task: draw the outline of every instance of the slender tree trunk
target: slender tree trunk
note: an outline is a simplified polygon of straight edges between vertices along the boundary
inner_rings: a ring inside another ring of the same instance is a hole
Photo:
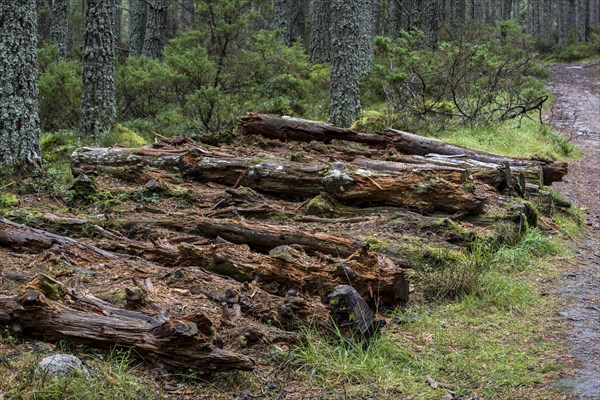
[[[122,0],[114,0],[114,30],[115,42],[117,47],[121,47],[122,43]]]
[[[147,5],[145,0],[129,0],[129,41],[130,55],[134,56],[142,54],[143,47],[146,27],[147,11]]]
[[[438,8],[436,0],[429,0],[426,2],[425,23],[423,29],[426,35],[426,39],[429,46],[434,47],[438,40],[439,19]]]
[[[290,17],[291,19],[289,25],[290,30],[289,33],[289,39],[288,43],[291,44],[296,41],[300,41],[305,44],[306,25],[308,16],[307,14],[308,10],[309,0],[291,0],[290,11],[291,9]]]
[[[537,38],[540,36],[539,21],[540,23],[539,14],[539,0],[528,0],[528,31],[533,37]]]
[[[58,46],[58,52],[57,59],[63,59],[66,57],[67,47],[70,0],[53,0],[52,5],[52,22],[50,32],[50,43]]]
[[[36,57],[37,33],[36,5],[35,0],[19,1],[0,1],[0,166],[16,169],[22,168],[31,169],[41,165],[41,160],[39,144],[40,126],[38,111],[37,61]]]
[[[590,12],[589,4],[589,0],[577,0],[577,39],[580,41],[585,41],[588,39],[589,23],[589,10]]]
[[[310,9],[311,19],[311,27],[310,61],[314,63],[322,63],[329,62],[331,58],[331,48],[330,29],[331,19],[330,12],[331,0],[312,0]]]
[[[576,15],[577,13],[576,0],[566,0],[565,20],[566,40],[567,43],[573,43],[577,38],[577,19]]]
[[[349,127],[360,114],[360,103],[358,81],[359,74],[358,65],[358,59],[359,55],[356,49],[360,41],[360,28],[361,0],[332,0],[331,7],[331,15],[333,23],[331,29],[332,58],[331,79],[331,88],[329,114],[329,118],[332,123],[341,127]]]
[[[180,7],[180,11],[179,18],[180,18],[179,27],[183,30],[190,30],[194,29],[195,23],[195,4],[194,0],[182,0]]]
[[[540,0],[540,9],[539,14],[540,18],[539,23],[539,29],[540,37],[543,41],[548,42],[551,40],[551,34],[553,26],[552,4],[552,0]]]
[[[513,0],[512,7],[513,8],[512,13],[512,19],[519,23],[521,22],[521,0]]]
[[[511,19],[512,4],[512,0],[501,0],[501,20],[505,21]]]
[[[51,42],[52,11],[52,0],[36,0],[37,29],[37,33],[41,46]],[[9,3],[13,2],[18,0],[3,0],[4,2]]]
[[[148,0],[148,8],[146,22],[146,27],[143,45],[142,54],[150,58],[160,59],[162,55],[162,50],[165,43],[165,35],[167,31],[168,12],[169,4],[169,0]]]
[[[373,43],[374,39],[373,32],[373,0],[360,0],[360,5],[361,11],[359,14],[359,38],[357,52],[358,50],[358,70],[359,74],[364,75],[368,74],[371,71],[373,54]]]
[[[108,133],[114,122],[116,109],[115,98],[115,59],[114,28],[114,0],[99,0],[92,2],[88,2],[85,13],[85,40],[83,60],[83,84],[81,108],[80,134],[91,136],[97,139]]]

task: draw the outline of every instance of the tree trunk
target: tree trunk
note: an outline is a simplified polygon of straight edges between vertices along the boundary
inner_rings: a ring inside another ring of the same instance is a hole
[[[356,49],[360,42],[360,16],[362,12],[360,0],[332,0],[331,13],[333,23],[331,29],[331,52],[332,57],[330,101],[329,106],[329,119],[335,125],[348,128],[360,115],[360,102],[358,81],[359,77],[359,53]]]
[[[331,48],[330,29],[331,19],[330,10],[331,0],[311,0],[311,34],[310,57],[310,61],[314,63],[325,63],[330,61],[331,57]]]
[[[470,160],[499,165],[507,164],[512,167],[527,166],[540,166],[543,171],[543,178],[544,184],[560,181],[567,171],[567,163],[511,158],[485,152],[472,150],[458,146],[448,144],[440,140],[416,135],[391,129],[386,130],[383,134],[365,134],[323,123],[293,118],[284,118],[268,115],[251,113],[238,118],[243,133],[261,135],[271,139],[290,140],[309,142],[315,140],[327,143],[333,140],[346,140],[364,144],[374,148],[383,148],[393,147],[406,154],[425,156],[429,154],[437,154],[451,156],[459,156]]]
[[[590,13],[589,4],[589,0],[577,0],[577,17],[576,15],[577,23],[577,39],[580,41],[585,41],[588,39],[589,23],[589,11]]]
[[[179,26],[181,29],[186,31],[191,30],[195,28],[195,0],[183,0],[180,5]]]
[[[115,43],[117,47],[122,47],[122,0],[115,0],[114,5],[114,29]]]
[[[146,26],[142,52],[143,55],[150,58],[159,59],[162,57],[162,52],[165,42],[165,37],[167,30],[169,0],[148,0],[148,4],[146,22]]]
[[[471,189],[466,171],[452,168],[435,170],[414,168],[396,173],[379,173],[375,171],[364,171],[352,165],[339,162],[306,165],[279,158],[260,160],[216,157],[196,154],[193,150],[174,153],[136,149],[98,149],[82,148],[72,155],[72,166],[76,174],[93,172],[95,166],[122,166],[139,164],[180,171],[184,175],[203,182],[216,182],[232,186],[242,185],[264,192],[286,197],[310,198],[322,192],[326,192],[342,203],[359,205],[371,203],[404,207],[430,212],[436,210],[473,213],[480,213],[486,196],[477,187]]]
[[[358,24],[359,30],[359,36],[357,50],[358,73],[361,75],[366,75],[371,71],[373,54],[374,30],[373,32],[374,20],[374,0],[359,0],[359,6],[360,8]]]
[[[114,122],[116,110],[115,93],[115,57],[114,28],[114,0],[103,0],[88,3],[85,12],[85,42],[83,60],[83,83],[81,107],[80,133],[98,139],[109,132]]]
[[[4,1],[0,3],[0,166],[12,168],[15,173],[21,168],[31,169],[41,165],[41,158],[39,145],[40,125],[38,110],[37,57],[36,59],[37,33],[36,4],[34,0],[25,1]]]
[[[70,6],[70,0],[53,0],[52,5],[52,22],[50,34],[51,43],[58,46],[58,59],[61,60],[65,58],[67,50],[68,29]]]
[[[129,41],[130,55],[135,56],[142,54],[143,47],[146,27],[147,9],[147,5],[145,0],[129,0]]]

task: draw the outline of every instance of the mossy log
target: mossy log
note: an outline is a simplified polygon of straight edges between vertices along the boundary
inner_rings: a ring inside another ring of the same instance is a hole
[[[172,319],[161,316],[157,317],[140,312],[120,309],[91,295],[79,293],[44,275],[39,275],[30,282],[19,295],[11,297],[0,297],[0,324],[12,326],[13,331],[29,337],[45,340],[67,340],[72,342],[107,348],[118,346],[133,348],[134,352],[145,359],[171,368],[193,370],[199,373],[204,373],[240,370],[253,370],[254,362],[246,356],[218,348],[213,343],[213,329],[211,321],[206,315],[198,314],[184,318]]]
[[[431,154],[462,157],[466,159],[499,165],[507,164],[511,167],[522,167],[539,166],[542,170],[544,184],[548,185],[561,180],[568,170],[567,164],[562,162],[505,157],[492,153],[474,150],[450,144],[438,139],[425,137],[418,135],[393,129],[388,129],[379,134],[366,134],[347,129],[337,127],[326,123],[293,118],[253,113],[248,114],[237,118],[243,133],[250,135],[260,135],[272,139],[301,141],[305,142],[318,141],[328,143],[334,140],[345,140],[364,144],[370,147],[384,149],[392,147],[405,154],[424,156]]]
[[[373,204],[399,206],[426,212],[441,211],[477,214],[481,212],[487,193],[475,185],[467,172],[458,168],[408,168],[402,171],[389,171],[381,172],[365,169],[351,163],[335,162],[318,162],[306,164],[275,157],[257,157],[244,159],[224,157],[208,156],[193,149],[178,152],[170,151],[165,152],[165,161],[161,161],[160,150],[112,148],[81,148],[71,156],[72,167],[75,173],[91,174],[97,165],[105,169],[108,165],[117,167],[139,165],[178,171],[185,176],[203,182],[214,182],[235,187],[242,185],[262,192],[285,197],[310,198],[322,192],[328,193],[342,203],[358,205]]]

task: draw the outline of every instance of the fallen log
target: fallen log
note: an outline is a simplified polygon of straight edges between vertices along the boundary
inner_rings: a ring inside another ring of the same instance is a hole
[[[181,244],[178,249],[181,255],[179,262],[185,265],[199,265],[213,272],[229,276],[241,281],[255,280],[262,289],[277,295],[284,295],[291,290],[301,293],[318,296],[323,300],[340,284],[351,284],[371,305],[392,306],[406,303],[408,299],[408,284],[404,270],[400,268],[388,257],[364,249],[356,252],[345,260],[319,258],[307,256],[301,249],[286,245],[273,248],[267,257],[249,251],[247,246],[222,245],[200,246]]]
[[[436,169],[415,167],[402,171],[388,171],[384,173],[341,162],[303,164],[280,158],[266,156],[242,159],[210,157],[191,149],[179,152],[170,151],[165,154],[165,163],[160,162],[159,150],[155,149],[147,156],[147,149],[99,148],[82,148],[73,153],[71,160],[74,173],[92,173],[98,165],[105,171],[108,165],[118,167],[136,165],[156,167],[162,165],[167,169],[178,171],[185,176],[203,182],[214,182],[235,187],[241,185],[278,196],[308,198],[326,192],[341,202],[355,205],[376,204],[398,206],[429,212],[438,210],[452,212],[464,212],[476,214],[481,212],[487,194],[475,185],[466,171],[456,168],[440,168]]]
[[[37,275],[18,296],[0,297],[0,325],[10,325],[15,332],[30,337],[45,340],[63,340],[105,348],[111,348],[116,346],[129,347],[146,360],[177,369],[192,369],[200,373],[205,373],[238,370],[253,370],[254,362],[246,356],[218,348],[213,343],[212,323],[208,317],[202,314],[198,314],[184,318],[172,319],[158,317],[135,311],[119,309],[91,295],[78,293],[64,286],[59,282],[44,275]]]
[[[42,252],[47,250],[51,250],[55,253],[61,255],[65,255],[70,258],[77,259],[84,259],[90,262],[103,262],[116,260],[118,257],[111,253],[94,246],[83,244],[73,239],[23,225],[15,223],[0,216],[0,246],[10,247],[18,250],[32,252]]]
[[[555,162],[547,160],[537,160],[506,157],[487,152],[474,150],[446,143],[438,139],[425,137],[414,134],[393,129],[388,129],[380,134],[366,134],[347,129],[337,127],[326,123],[293,118],[253,113],[248,114],[237,118],[243,133],[250,135],[260,135],[272,139],[300,141],[304,142],[317,141],[328,143],[334,140],[345,140],[364,144],[370,147],[384,149],[392,147],[406,154],[424,156],[431,154],[454,156],[498,165],[507,164],[513,167],[538,166],[542,168],[544,184],[548,185],[553,182],[560,181],[567,172],[567,164],[562,162]]]

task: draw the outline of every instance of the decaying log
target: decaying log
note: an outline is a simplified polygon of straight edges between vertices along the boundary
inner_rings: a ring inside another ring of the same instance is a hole
[[[117,259],[118,257],[111,253],[94,246],[83,244],[73,239],[23,225],[15,223],[0,216],[0,246],[9,247],[23,251],[34,252],[42,252],[50,249],[56,253],[65,254],[71,258],[78,259],[83,258],[89,261],[98,260],[104,261]]]
[[[224,245],[196,246],[181,243],[179,247],[181,264],[198,265],[218,274],[230,276],[239,281],[247,281],[256,280],[259,287],[274,294],[283,295],[291,290],[301,293],[318,296],[323,300],[340,284],[351,284],[371,305],[378,304],[382,306],[394,306],[408,302],[408,282],[405,276],[405,271],[397,266],[387,257],[364,249],[356,252],[345,260],[317,258],[308,256],[300,249],[293,246],[280,246],[271,250],[268,258],[252,252],[244,245]]]
[[[129,347],[146,360],[156,362],[168,367],[180,369],[192,369],[200,373],[253,369],[255,363],[246,356],[221,349],[214,345],[212,323],[207,316],[200,314],[178,319],[170,319],[161,316],[157,317],[136,311],[119,309],[91,295],[79,293],[44,275],[40,275],[32,280],[19,295],[11,297],[0,297],[0,324],[11,325],[14,331],[30,337],[46,340],[64,340],[106,348],[117,346]]]
[[[383,149],[392,147],[406,154],[424,156],[431,154],[462,157],[472,160],[499,165],[507,164],[513,167],[522,166],[520,167],[538,166],[542,167],[544,184],[548,185],[553,182],[560,181],[567,172],[567,163],[506,157],[487,152],[474,150],[446,143],[438,139],[425,137],[392,129],[388,129],[380,134],[366,134],[347,129],[336,127],[330,124],[315,121],[253,113],[248,114],[237,118],[243,133],[251,135],[260,135],[272,139],[301,141],[305,142],[320,141],[327,143],[333,140],[345,140],[364,144],[370,147]]]
[[[300,293],[290,306],[289,299],[273,295],[263,290],[254,283],[243,283],[195,268],[189,271],[177,270],[166,278],[169,287],[189,289],[191,293],[200,294],[220,305],[224,300],[225,293],[232,290],[238,293],[236,300],[246,314],[261,321],[276,323],[288,328],[296,327],[305,321],[319,320],[323,321],[327,320],[327,311],[318,299],[313,299],[311,295]],[[146,262],[142,259],[127,257],[92,246],[86,245],[73,239],[21,225],[5,219],[0,219],[0,245],[12,248],[19,251],[54,254],[59,256],[63,264],[65,256],[70,264],[81,263],[80,267],[85,267],[101,271],[108,266],[112,268],[118,266],[126,271],[145,269],[155,269],[159,267]],[[128,253],[143,256],[145,259],[161,263],[174,264],[181,256],[176,247],[157,243],[154,248],[142,242],[138,242],[112,233],[100,227],[96,227],[99,234],[113,240],[114,248]],[[283,314],[279,311],[282,307],[287,311]]]
[[[278,196],[308,198],[326,192],[345,204],[378,204],[405,207],[428,212],[439,210],[451,212],[464,212],[476,214],[480,213],[487,194],[475,185],[467,172],[457,168],[442,168],[436,169],[415,167],[404,171],[388,171],[384,173],[341,162],[304,164],[274,157],[257,157],[245,159],[237,159],[209,156],[192,149],[176,153],[172,151],[167,152],[165,161],[161,162],[160,150],[153,149],[148,156],[148,149],[96,148],[81,148],[71,156],[72,167],[75,173],[92,173],[95,167],[139,165],[159,166],[182,173],[183,175],[202,182],[214,182],[235,187],[241,185]]]

